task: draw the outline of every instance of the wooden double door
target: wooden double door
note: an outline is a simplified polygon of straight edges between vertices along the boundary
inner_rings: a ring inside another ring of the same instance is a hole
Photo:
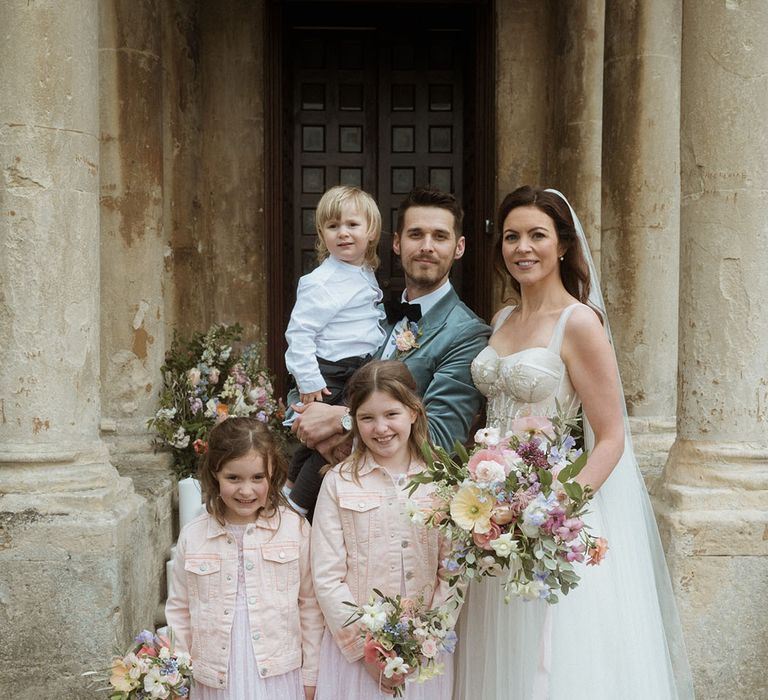
[[[286,324],[298,278],[316,266],[314,209],[322,193],[335,184],[357,185],[374,196],[382,213],[383,227],[379,252],[382,263],[377,275],[386,298],[399,296],[405,285],[401,268],[391,249],[398,205],[411,188],[429,184],[455,194],[464,205],[468,254],[452,272],[452,281],[465,300],[484,316],[490,312],[490,247],[493,211],[492,85],[492,3],[284,2],[272,4],[272,25],[275,31],[273,75],[280,88],[271,92],[282,108],[273,110],[273,156],[276,167],[272,175],[273,200],[283,215],[273,223],[282,264],[272,275],[282,300],[270,305],[271,320],[278,329]]]

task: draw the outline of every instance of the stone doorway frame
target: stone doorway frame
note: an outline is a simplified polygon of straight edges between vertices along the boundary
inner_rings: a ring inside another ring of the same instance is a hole
[[[473,80],[466,102],[474,107],[465,114],[465,129],[473,134],[472,156],[465,156],[465,184],[461,199],[465,212],[464,230],[473,232],[473,237],[463,261],[462,299],[483,318],[489,319],[493,312],[493,277],[492,244],[495,238],[496,170],[495,126],[496,0],[416,0],[397,4],[407,17],[407,6],[432,5],[437,12],[442,8],[472,8],[474,43],[477,58],[471,76]],[[284,115],[288,97],[285,84],[284,63],[285,6],[292,0],[268,0],[265,6],[265,109],[264,133],[265,153],[265,252],[269,261],[267,282],[268,296],[267,350],[269,366],[277,373],[277,392],[283,396],[285,376],[282,370],[285,347],[283,326],[291,293],[284,273],[286,260],[284,240],[287,226],[284,213],[285,199],[284,144],[289,142]],[[327,5],[341,4],[330,0]],[[377,0],[361,0],[372,4]]]

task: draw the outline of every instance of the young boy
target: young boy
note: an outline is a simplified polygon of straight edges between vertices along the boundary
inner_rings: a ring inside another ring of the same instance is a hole
[[[320,266],[299,280],[295,304],[286,333],[288,348],[285,357],[286,367],[296,382],[297,392],[292,390],[288,397],[289,405],[298,399],[305,404],[320,400],[335,405],[342,403],[344,385],[355,370],[367,361],[383,341],[385,335],[380,323],[385,316],[378,305],[383,295],[373,274],[379,263],[377,249],[381,231],[381,214],[372,197],[356,187],[338,186],[330,189],[322,197],[316,209],[317,249]],[[303,447],[294,454],[289,473],[291,503],[310,517],[322,480],[319,471],[326,461],[318,453]],[[289,409],[288,423],[295,417]]]

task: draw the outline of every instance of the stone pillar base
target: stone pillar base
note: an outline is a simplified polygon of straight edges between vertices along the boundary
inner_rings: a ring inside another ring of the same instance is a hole
[[[676,425],[674,416],[642,417],[631,416],[629,421],[635,456],[647,487],[650,491],[661,476],[663,469],[676,436]]]
[[[689,653],[698,700],[713,700],[726,697],[768,698],[768,681],[764,672],[764,663],[768,655],[768,638],[765,633],[768,607],[768,447],[739,443],[709,443],[678,440],[672,448],[664,473],[655,490],[654,502],[662,538],[667,546],[667,558],[675,589]]]
[[[99,443],[87,448],[62,446],[41,454],[45,446],[5,446],[0,457],[0,627],[3,631],[3,643],[0,647],[0,685],[4,696],[20,700],[54,697],[82,698],[98,696],[88,690],[82,671],[106,668],[116,646],[123,647],[141,626],[152,627],[163,582],[163,562],[170,540],[170,526],[162,520],[161,499],[137,495],[129,478],[121,477],[109,462],[105,447]],[[163,554],[153,552],[160,541]]]

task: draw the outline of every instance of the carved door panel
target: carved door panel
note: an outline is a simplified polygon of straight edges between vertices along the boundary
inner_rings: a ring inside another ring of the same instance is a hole
[[[386,297],[398,297],[405,284],[398,261],[390,251],[398,204],[413,186],[431,184],[454,193],[464,206],[467,253],[452,272],[452,281],[465,302],[487,319],[493,312],[490,254],[495,193],[495,159],[494,128],[495,0],[461,0],[405,2],[292,0],[267,0],[266,11],[265,133],[266,137],[266,253],[271,263],[268,270],[269,360],[280,381],[285,345],[283,334],[294,299],[298,278],[316,265],[314,209],[322,193],[334,184],[357,184],[374,196],[381,210],[383,223],[378,278]]]
[[[378,277],[386,298],[399,295],[404,287],[402,271],[391,249],[397,209],[402,198],[416,186],[430,184],[461,196],[463,181],[463,73],[456,64],[461,48],[460,31],[434,31],[404,32],[378,28],[363,28],[351,30],[295,29],[290,43],[293,56],[293,140],[291,176],[292,261],[295,281],[316,265],[315,246],[314,207],[324,191],[335,184],[357,185],[373,195],[380,207],[383,223]],[[454,283],[461,283],[454,272]]]

